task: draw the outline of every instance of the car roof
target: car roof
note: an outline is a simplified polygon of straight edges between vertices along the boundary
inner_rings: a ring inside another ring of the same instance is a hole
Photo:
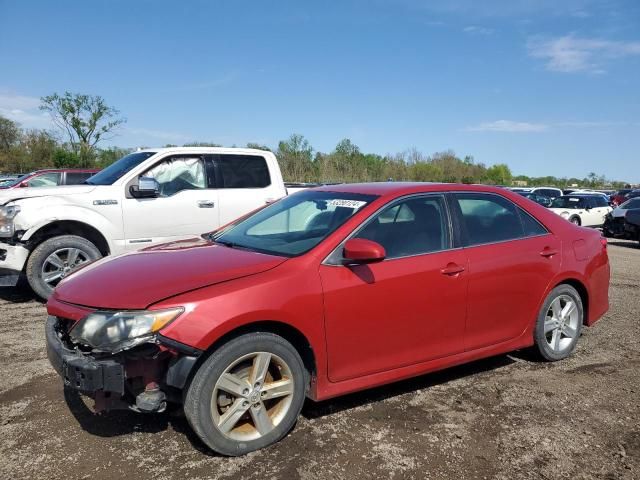
[[[420,182],[402,182],[389,181],[385,182],[357,183],[348,183],[323,186],[315,189],[321,191],[367,194],[372,195],[393,197],[416,193],[458,191],[482,192],[503,194],[507,191],[513,195],[518,195],[514,192],[510,192],[502,188],[491,186],[472,184],[438,183]]]
[[[237,154],[248,154],[259,155],[272,154],[273,152],[266,150],[248,148],[230,147],[163,147],[161,148],[147,148],[135,151],[130,153],[152,152],[156,154],[163,153],[201,153],[201,154],[208,153],[218,153],[222,154],[226,153]]]

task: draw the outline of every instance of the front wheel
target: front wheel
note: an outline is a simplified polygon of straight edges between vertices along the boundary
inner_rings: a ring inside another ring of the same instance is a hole
[[[31,287],[37,295],[46,300],[51,294],[56,285],[66,276],[82,265],[101,258],[102,254],[92,242],[82,237],[71,235],[63,235],[48,239],[36,247],[30,256],[26,268],[26,276]]]
[[[556,361],[568,357],[574,350],[581,332],[584,316],[584,311],[581,297],[572,286],[564,284],[557,287],[549,294],[539,314],[534,333],[535,347],[540,356],[547,361]]]
[[[242,335],[221,346],[200,366],[187,390],[184,405],[185,415],[190,425],[203,442],[213,450],[223,455],[236,456],[266,447],[280,440],[293,428],[304,402],[308,381],[308,374],[296,349],[281,337],[267,332],[258,332]]]

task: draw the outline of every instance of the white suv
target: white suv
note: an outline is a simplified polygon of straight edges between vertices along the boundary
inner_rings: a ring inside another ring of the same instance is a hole
[[[131,153],[90,178],[84,185],[12,190],[0,193],[0,285],[15,285],[21,273],[25,272],[30,285],[39,296],[47,298],[57,283],[78,266],[106,255],[118,254],[157,243],[183,239],[212,230],[287,194],[276,158],[271,152],[250,149],[212,148],[162,148]]]

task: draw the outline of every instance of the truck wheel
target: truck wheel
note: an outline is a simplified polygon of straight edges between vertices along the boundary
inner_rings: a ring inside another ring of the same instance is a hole
[[[71,235],[64,235],[51,238],[43,242],[35,248],[28,260],[26,267],[26,276],[31,287],[37,295],[46,300],[51,294],[56,285],[66,276],[81,265],[94,261],[103,256],[93,243],[82,237]]]
[[[574,216],[570,218],[569,221],[575,225],[579,226],[581,225],[581,221],[579,217],[578,216]]]
[[[266,447],[280,440],[293,428],[305,399],[308,382],[308,374],[296,349],[281,337],[267,332],[258,332],[242,335],[221,346],[200,366],[187,390],[184,403],[185,416],[193,429],[203,442],[213,450],[223,455],[236,456]]]

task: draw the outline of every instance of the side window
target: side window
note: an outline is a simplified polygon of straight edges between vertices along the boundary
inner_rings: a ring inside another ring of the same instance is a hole
[[[534,236],[543,235],[549,232],[543,226],[534,218],[528,213],[519,207],[518,210],[524,231],[524,236]]]
[[[93,173],[87,172],[66,172],[66,176],[65,183],[67,185],[73,185],[82,184],[86,180],[93,175]]]
[[[502,197],[495,195],[468,193],[461,193],[455,195],[462,214],[462,219],[466,230],[468,246],[492,243],[520,238],[524,236],[522,225],[515,205]]]
[[[216,161],[218,171],[220,176],[219,187],[224,188],[263,188],[269,186],[271,183],[268,166],[265,158],[261,156],[249,155],[219,155]]]
[[[50,172],[37,176],[33,178],[27,182],[29,187],[45,187],[56,186],[60,184],[60,180],[61,174],[58,172]]]
[[[172,157],[164,160],[143,174],[143,176],[154,178],[159,183],[160,189],[160,196],[171,196],[183,190],[206,189],[206,177],[204,161],[199,157]]]
[[[444,250],[450,247],[449,224],[443,196],[424,196],[405,200],[385,209],[370,220],[354,237],[371,240],[381,244],[386,250],[387,258],[395,258],[422,254]]]

